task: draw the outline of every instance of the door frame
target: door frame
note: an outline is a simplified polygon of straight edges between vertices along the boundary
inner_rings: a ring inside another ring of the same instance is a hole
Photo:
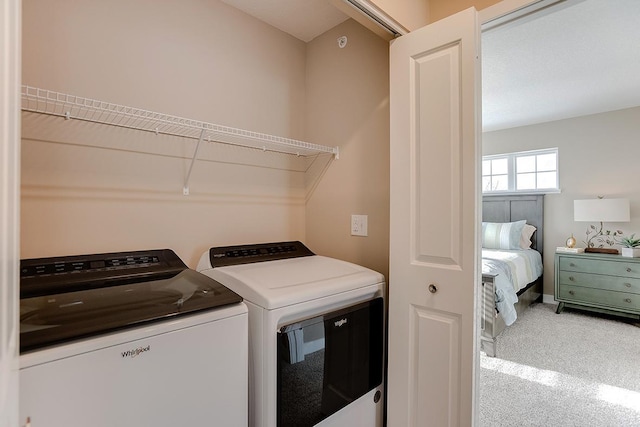
[[[545,10],[546,9],[564,3],[567,7],[586,0],[503,0],[495,4],[477,12],[481,28],[480,43],[482,47],[482,32],[523,19],[527,18]],[[478,416],[479,412],[479,371],[480,345],[474,347],[476,352],[475,356],[477,367],[475,386],[473,392],[474,410],[473,419],[473,423],[477,425],[479,420]],[[480,137],[479,150],[482,157],[482,137]],[[479,288],[474,286],[475,298],[478,298],[477,292]],[[482,50],[480,47],[480,59],[482,62]],[[479,83],[482,85],[482,78]]]
[[[479,19],[481,27],[481,32],[522,18],[539,12],[549,7],[554,6],[560,3],[574,4],[586,0],[502,0],[500,2],[479,11]]]
[[[18,383],[19,361],[18,351],[19,331],[19,253],[20,237],[20,99],[21,64],[21,2],[17,0],[0,0],[0,48],[1,67],[0,72],[0,139],[0,232],[1,237],[0,245],[0,426],[18,426]]]

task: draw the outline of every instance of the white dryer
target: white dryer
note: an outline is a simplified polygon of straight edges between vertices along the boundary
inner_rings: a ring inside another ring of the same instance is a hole
[[[382,274],[355,264],[314,254],[299,241],[238,246],[214,247],[202,255],[197,270],[213,278],[243,297],[249,311],[249,425],[255,427],[355,426],[378,427],[383,426],[385,339],[385,280]]]

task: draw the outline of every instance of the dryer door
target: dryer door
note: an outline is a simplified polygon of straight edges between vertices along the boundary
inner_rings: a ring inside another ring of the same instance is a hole
[[[278,334],[278,395],[277,400],[278,426],[312,426],[335,413],[382,383],[383,371],[383,351],[384,329],[383,298],[378,298],[331,313],[282,327]]]

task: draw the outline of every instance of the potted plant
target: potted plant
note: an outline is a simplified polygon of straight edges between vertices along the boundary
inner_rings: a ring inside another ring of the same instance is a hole
[[[623,238],[618,241],[622,246],[622,256],[629,257],[640,257],[640,238],[638,239],[634,238],[635,234],[632,234],[631,236]]]

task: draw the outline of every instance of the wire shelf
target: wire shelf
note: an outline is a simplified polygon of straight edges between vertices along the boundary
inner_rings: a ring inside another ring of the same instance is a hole
[[[24,85],[22,85],[22,110],[64,117],[68,119],[75,119],[163,134],[234,145],[261,150],[300,156],[311,156],[324,153],[332,154],[338,159],[338,148],[314,144],[302,141],[229,127],[115,104]]]

